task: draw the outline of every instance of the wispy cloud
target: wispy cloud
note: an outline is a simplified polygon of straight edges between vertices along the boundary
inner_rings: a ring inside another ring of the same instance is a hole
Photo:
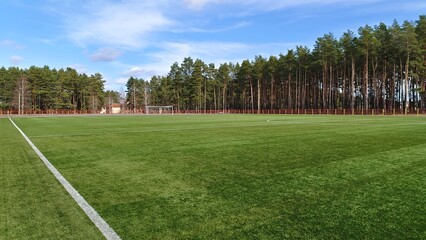
[[[66,20],[66,29],[68,37],[74,42],[82,46],[99,43],[127,48],[139,48],[145,45],[148,41],[150,34],[161,31],[165,28],[173,25],[173,21],[165,16],[159,9],[149,6],[145,2],[131,1],[124,1],[120,3],[105,2],[103,5],[97,5],[83,10],[83,13],[75,13]]]
[[[0,41],[0,46],[8,47],[12,48],[16,50],[20,50],[24,48],[24,46],[19,44],[14,41],[10,40],[4,40]]]
[[[384,1],[382,0],[360,0],[356,1],[338,0],[288,0],[284,1],[270,0],[232,0],[234,1],[226,0],[184,0],[185,5],[190,9],[198,11],[202,10],[210,5],[226,5],[239,6],[239,8],[245,8],[249,7],[253,10],[261,11],[270,10],[274,10],[286,8],[306,5],[311,6],[315,6],[335,4],[354,5]]]
[[[12,65],[17,65],[23,61],[23,57],[16,55],[10,57],[10,61]]]
[[[186,4],[187,7],[194,10],[201,10],[205,5],[218,2],[222,2],[219,0],[183,0],[184,4]]]
[[[396,2],[389,2],[384,5],[380,6],[379,8],[375,7],[373,8],[369,8],[365,7],[365,8],[356,9],[355,11],[365,14],[379,14],[389,12],[398,12],[405,11],[407,12],[415,10],[417,11],[426,10],[426,2],[424,1],[412,0],[414,1]]]
[[[145,72],[141,67],[135,66],[133,67],[132,67],[128,70],[127,70],[121,74],[123,75],[121,76],[130,77],[142,77]]]
[[[122,77],[117,79],[116,78],[115,83],[122,85],[125,85],[127,82],[129,78],[130,77]]]
[[[68,39],[82,47],[86,47],[90,45],[106,45],[128,49],[138,49],[149,46],[153,42],[158,41],[155,37],[157,33],[172,32],[176,33],[189,32],[214,33],[234,30],[251,24],[250,22],[242,20],[231,21],[225,26],[221,28],[211,28],[211,26],[201,26],[190,21],[195,17],[191,11],[210,12],[210,7],[219,6],[223,15],[241,14],[245,12],[262,12],[305,5],[311,7],[335,4],[346,5],[366,4],[384,0],[360,0],[356,1],[338,0],[290,0],[286,1],[266,0],[185,0],[178,1],[166,0],[151,1],[147,0],[125,0],[121,1],[105,0],[95,0],[82,5],[78,1],[70,0],[63,2],[54,0],[50,0],[51,4],[56,7],[48,6],[51,11],[62,16],[65,31]]]
[[[230,31],[246,27],[252,24],[250,23],[252,22],[245,21],[242,21],[235,23],[232,25],[222,28],[213,28],[209,27],[203,28],[199,27],[183,26],[180,28],[171,29],[170,31],[176,33],[190,32],[205,33],[218,33]]]
[[[74,69],[79,73],[81,74],[86,73],[87,75],[88,69],[87,71],[87,66],[80,64],[73,64],[69,66],[67,66]]]
[[[46,45],[53,46],[55,44],[56,40],[43,38],[37,38],[39,39],[35,39],[35,41],[42,43]]]
[[[101,48],[99,49],[94,53],[89,56],[92,61],[97,62],[110,62],[115,60],[121,56],[122,54],[122,52],[114,48],[108,47],[104,47],[106,48]]]
[[[61,10],[66,9],[63,5],[70,6],[72,2],[75,5],[82,5],[75,1],[69,1],[60,5],[56,9],[51,7],[52,11],[62,15],[65,22],[64,26],[68,39],[81,46],[85,47],[89,45],[103,44],[122,48],[135,49],[145,47],[155,40],[153,36],[157,33],[168,32],[216,32],[229,31],[249,25],[250,23],[246,21],[240,21],[232,22],[227,26],[217,29],[212,29],[194,26],[190,21],[188,15],[178,17],[175,13],[175,10],[182,12],[182,7],[194,11],[209,11],[209,6],[219,6],[226,16],[226,12],[233,12],[237,9],[242,12],[246,11],[253,12],[261,12],[299,6],[318,6],[336,4],[345,5],[366,4],[383,0],[360,0],[356,1],[338,0],[290,0],[286,1],[266,0],[184,0],[178,1],[166,0],[154,1],[142,0],[138,1],[134,0],[119,1],[105,0],[101,1],[99,0],[83,5],[78,8],[74,7],[70,10]],[[56,0],[52,2],[59,4]],[[233,7],[228,9],[227,6]]]

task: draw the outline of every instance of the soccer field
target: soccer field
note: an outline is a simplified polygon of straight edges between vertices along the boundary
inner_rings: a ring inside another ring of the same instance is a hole
[[[426,239],[426,118],[422,116],[332,116],[284,115],[170,115],[166,116],[128,116],[44,117],[12,118],[16,123],[51,162],[123,239],[292,239],[296,238],[325,239]],[[5,172],[14,170],[8,164],[12,155],[31,150],[7,119],[0,119],[2,126],[10,134],[1,133],[2,143],[12,142],[15,150],[1,153],[3,169],[2,184],[10,183],[1,193],[5,195],[1,213],[15,197],[32,197],[23,193],[11,195],[7,192],[20,184],[19,180],[12,185]],[[79,220],[84,213],[78,209],[64,190],[55,190],[61,197],[61,206],[65,213],[71,212],[77,216],[66,218],[46,231],[58,228],[77,229],[76,222],[93,238],[92,225],[88,219]],[[38,171],[47,189],[60,187],[48,171]],[[47,201],[27,201],[35,206],[22,206],[24,212],[55,204]],[[12,230],[1,221],[0,238]],[[32,157],[23,164],[41,164],[39,159]],[[30,221],[23,212],[14,221]],[[38,218],[52,218],[57,215],[36,213]],[[25,181],[40,177],[32,174]],[[20,192],[28,191],[27,187],[20,186]],[[27,238],[25,231],[20,231],[22,238]]]

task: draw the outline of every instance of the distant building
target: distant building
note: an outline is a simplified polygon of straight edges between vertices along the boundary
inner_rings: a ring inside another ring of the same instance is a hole
[[[121,112],[121,104],[120,104],[115,103],[111,105],[111,113],[113,114],[117,114]]]

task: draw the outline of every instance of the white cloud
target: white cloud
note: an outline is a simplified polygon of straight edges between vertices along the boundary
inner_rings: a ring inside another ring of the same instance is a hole
[[[155,32],[161,31],[165,28],[173,25],[173,21],[167,18],[160,10],[150,6],[143,2],[126,1],[120,4],[116,3],[111,3],[105,2],[104,4],[91,7],[82,14],[75,13],[66,21],[66,26],[68,37],[73,41],[80,45],[85,46],[89,44],[95,44],[100,43],[128,48],[140,48],[146,44],[150,35]]]
[[[219,1],[211,0],[184,0],[183,2],[185,3],[188,8],[195,10],[201,10],[206,4],[214,2],[218,2]]]
[[[99,62],[110,62],[115,60],[122,55],[122,52],[116,49],[108,47],[104,47],[106,48],[101,48],[97,50],[94,54],[92,54],[89,56],[92,61]]]
[[[125,85],[126,84],[129,78],[127,77],[123,77],[121,78],[120,78],[114,81],[118,84],[123,85]]]
[[[202,29],[204,28],[195,27],[183,26],[182,28],[178,28],[172,29],[169,31],[176,33],[190,32],[209,33],[218,33],[230,31],[246,27],[252,24],[251,22],[245,21],[241,21],[232,25],[221,28],[211,28]]]
[[[165,32],[217,32],[228,31],[246,26],[251,23],[245,21],[233,22],[220,29],[213,29],[209,26],[207,30],[196,26],[200,24],[192,22],[193,18],[203,19],[186,10],[208,11],[210,6],[218,6],[222,9],[218,13],[222,16],[262,12],[298,6],[308,6],[312,7],[335,4],[347,5],[365,4],[384,0],[360,0],[356,1],[338,0],[289,0],[285,1],[269,0],[185,0],[178,1],[166,0],[151,1],[147,0],[126,0],[120,1],[98,0],[91,1],[86,4],[71,0],[66,3],[58,3],[62,1],[51,0],[57,8],[50,7],[51,11],[61,15],[65,22],[65,29],[67,37],[75,43],[83,47],[90,45],[106,45],[128,49],[139,49],[150,45],[155,39],[155,34]]]
[[[10,57],[10,61],[12,64],[13,65],[17,65],[24,60],[23,59],[21,56],[15,55]]]
[[[44,44],[52,46],[54,45],[56,41],[52,39],[45,39],[41,38],[39,39],[34,39],[37,41]]]
[[[0,42],[0,46],[10,47],[17,50],[20,50],[24,48],[24,46],[19,44],[14,41],[10,40],[3,40],[1,41]]]
[[[122,75],[128,77],[135,77],[140,78],[138,77],[144,76],[142,75],[146,72],[140,67],[136,66],[135,67],[131,67],[129,70],[125,71]]]
[[[352,5],[382,1],[384,0],[360,0],[356,1],[338,0],[288,0],[284,1],[274,0],[183,0],[184,4],[190,9],[194,10],[199,11],[209,5],[230,5],[237,6],[240,8],[249,8],[252,10],[260,11],[281,9],[283,8],[299,6],[308,5],[313,6],[335,4],[339,4]]]
[[[76,70],[79,74],[88,73],[87,67],[85,65],[79,64],[74,64],[69,66],[67,67],[69,67]]]

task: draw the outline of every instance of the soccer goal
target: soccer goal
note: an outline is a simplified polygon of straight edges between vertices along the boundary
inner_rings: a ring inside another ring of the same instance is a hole
[[[174,114],[173,107],[174,106],[146,106],[146,114]]]

